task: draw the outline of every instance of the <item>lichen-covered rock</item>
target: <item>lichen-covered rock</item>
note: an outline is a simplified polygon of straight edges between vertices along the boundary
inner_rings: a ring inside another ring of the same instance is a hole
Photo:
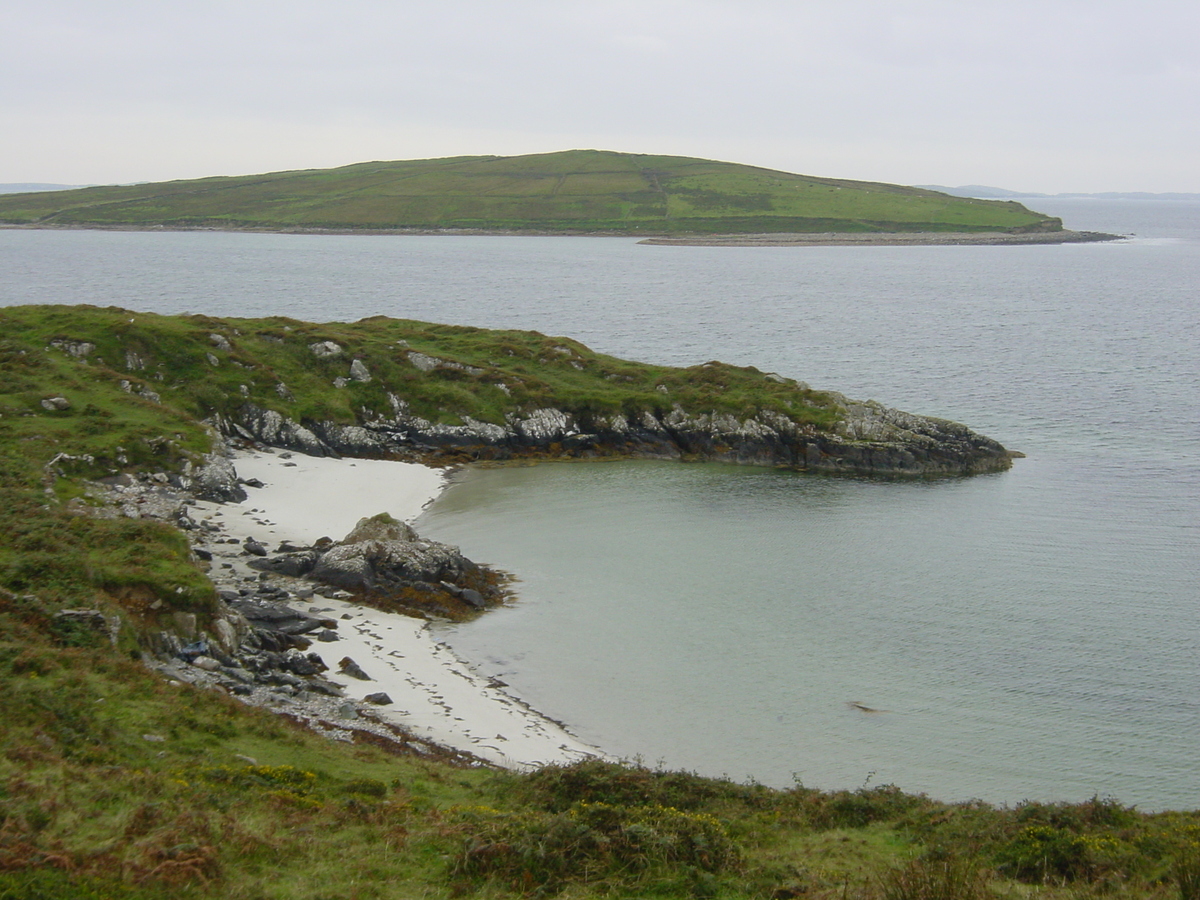
[[[199,467],[188,466],[185,472],[186,483],[193,494],[200,499],[218,502],[243,502],[248,496],[240,483],[233,463],[225,454],[225,448],[222,444],[206,457]]]
[[[59,339],[50,341],[50,346],[54,347],[77,359],[86,359],[96,348],[96,344],[85,341],[79,341],[63,339]]]
[[[333,455],[330,447],[323,442],[309,429],[276,411],[262,408],[252,403],[243,404],[235,421],[218,418],[216,423],[222,431],[275,446],[300,451],[313,456],[324,456]]]
[[[479,568],[462,554],[458,548],[437,542],[421,540],[411,527],[384,515],[362,519],[344,541],[323,553],[312,569],[311,578],[353,590],[373,590],[410,582],[435,583],[441,581],[457,582],[466,574],[477,572]]]
[[[308,346],[311,353],[319,358],[326,358],[338,356],[343,353],[343,348],[335,342],[329,340],[314,343]]]
[[[366,557],[364,550],[334,547],[319,558],[310,573],[311,577],[322,582],[350,590],[371,590],[375,588],[378,580],[373,561]]]
[[[456,361],[437,358],[411,350],[407,355],[408,361],[422,372],[430,372],[439,368],[463,372],[476,376],[482,374],[484,370],[478,367],[467,365]]]
[[[537,409],[523,415],[516,415],[509,417],[508,421],[515,433],[525,440],[535,444],[559,441],[578,432],[574,418],[558,409]]]
[[[372,540],[380,541],[415,542],[420,540],[416,531],[409,525],[386,514],[379,514],[374,516],[361,518],[344,540],[342,544],[352,544]]]

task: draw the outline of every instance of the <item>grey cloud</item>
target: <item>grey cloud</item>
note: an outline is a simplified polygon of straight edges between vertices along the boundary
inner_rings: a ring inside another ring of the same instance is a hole
[[[1128,154],[1131,170],[1153,148],[1194,140],[1197,130],[1179,119],[1200,100],[1200,64],[1191,37],[1200,30],[1200,12],[1183,3],[983,2],[848,0],[834,4],[738,0],[554,2],[448,0],[439,4],[351,0],[338,4],[257,0],[182,3],[50,0],[16,9],[0,39],[0,80],[21,89],[4,92],[0,113],[37,127],[28,148],[97,115],[173,129],[191,121],[190,135],[231,119],[260,134],[253,159],[265,158],[274,132],[312,133],[314,146],[347,135],[346,163],[372,155],[370,140],[356,154],[354,133],[474,134],[500,152],[565,148],[605,137],[628,149],[702,153],[701,146],[792,146],[791,160],[745,159],[802,170],[819,146],[848,145],[853,159],[875,159],[870,171],[820,171],[849,178],[913,172],[911,180],[948,180],[894,162],[924,146],[932,164],[983,149],[974,181],[1016,178],[1012,161],[1023,147],[1035,145],[1047,160],[1046,173],[1063,169],[1051,156],[1094,152],[1099,143]],[[0,155],[0,171],[10,180],[104,180],[100,174],[34,171],[19,149]],[[1200,189],[1180,147],[1177,157],[1159,157],[1156,189]],[[438,155],[431,142],[414,140],[408,155]],[[460,152],[488,152],[477,144]]]

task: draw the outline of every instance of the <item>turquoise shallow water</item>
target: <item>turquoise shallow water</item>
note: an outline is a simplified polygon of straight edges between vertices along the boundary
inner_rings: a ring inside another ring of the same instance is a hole
[[[783,472],[662,463],[567,464],[471,472],[425,515],[421,530],[519,572],[521,603],[454,631],[449,639],[458,650],[608,751],[717,774],[828,787],[859,785],[868,777],[945,797],[1009,800],[1114,794],[1148,803],[1189,804],[1198,721],[1194,697],[1196,648],[1200,641],[1194,606],[1179,603],[1194,583],[1158,535],[1069,509],[1040,494],[1040,462],[1011,474],[970,479],[910,483],[812,477]],[[848,705],[853,701],[887,712],[866,715]]]
[[[425,516],[424,529],[522,577],[520,603],[447,635],[458,651],[610,752],[767,782],[855,788],[868,777],[944,797],[1084,799],[1097,792],[1147,807],[1198,806],[1200,614],[1200,206],[1178,203],[1039,201],[1034,205],[1080,228],[1137,233],[1125,244],[1010,248],[649,248],[625,239],[413,238],[0,231],[0,303],[87,302],[157,311],[348,320],[378,314],[572,335],[605,352],[675,365],[723,358],[919,412],[954,418],[1030,455],[1008,473],[971,479],[913,483],[813,477],[754,469],[649,463],[547,466],[470,472]],[[851,700],[886,712],[862,714]]]

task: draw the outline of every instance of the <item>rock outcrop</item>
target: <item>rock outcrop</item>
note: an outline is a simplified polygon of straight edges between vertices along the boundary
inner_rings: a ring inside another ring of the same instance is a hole
[[[215,441],[213,449],[197,467],[189,463],[184,467],[183,484],[196,498],[217,502],[240,502],[246,499],[247,495],[240,483],[239,478],[223,441]]]
[[[316,561],[310,574],[313,579],[348,589],[369,591],[416,582],[435,584],[442,582],[456,583],[478,572],[478,567],[450,545],[422,540],[410,526],[382,515],[363,519],[342,543],[327,550]]]
[[[296,578],[304,578],[391,606],[440,615],[458,615],[502,601],[501,577],[466,558],[457,547],[421,538],[409,525],[382,514],[361,519],[344,541],[303,548],[286,547],[274,553],[256,554],[246,565],[261,572]]]
[[[639,415],[585,415],[548,407],[509,415],[503,425],[466,419],[459,425],[437,424],[409,413],[403,401],[393,397],[394,416],[373,418],[352,426],[326,422],[296,422],[275,411],[246,403],[235,417],[218,419],[217,427],[225,433],[315,455],[442,457],[499,460],[526,457],[595,457],[620,455],[637,457],[696,459],[792,468],[820,472],[907,476],[976,474],[1009,469],[1012,456],[1002,445],[955,422],[902,412],[874,402],[851,401],[839,394],[831,394],[841,418],[831,431],[799,424],[779,412],[765,411],[747,419],[720,412],[694,413],[677,405],[665,412],[644,412]]]

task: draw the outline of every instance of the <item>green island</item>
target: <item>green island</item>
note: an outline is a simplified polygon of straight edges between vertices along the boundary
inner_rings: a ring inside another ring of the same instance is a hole
[[[511,157],[487,156],[363,163],[333,168],[0,196],[0,223],[41,227],[202,228],[301,231],[380,231],[646,235],[822,233],[1015,233],[1051,235],[1062,231],[1061,220],[1034,212],[1016,202],[963,198],[915,187],[806,176],[752,166],[684,157],[643,155],[590,149]]]
[[[778,464],[816,471],[946,476],[1004,469],[1013,454],[960,426],[847,400],[777,375],[713,363],[678,369],[613,360],[565,338],[384,319],[339,323],[155,315],[112,308],[31,306],[0,309],[0,671],[5,719],[0,751],[0,898],[240,898],[664,897],[892,900],[984,900],[988,898],[1200,898],[1200,811],[1143,812],[1106,797],[1079,803],[948,803],[869,782],[854,790],[822,791],[799,784],[783,789],[596,759],[517,773],[424,745],[354,733],[353,741],[330,741],[288,717],[244,704],[231,694],[168,681],[146,666],[182,618],[208,628],[224,606],[183,530],[159,518],[110,514],[94,485],[103,479],[187,486],[224,434],[315,451],[438,461],[648,455]]]

